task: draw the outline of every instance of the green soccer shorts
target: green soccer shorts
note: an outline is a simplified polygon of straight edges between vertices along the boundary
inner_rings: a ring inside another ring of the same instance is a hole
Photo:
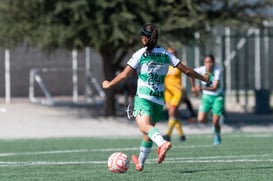
[[[211,110],[214,115],[222,116],[221,115],[223,114],[224,110],[224,99],[223,95],[213,96],[215,95],[202,95],[201,104],[199,108],[199,112],[203,112],[207,113]]]
[[[158,104],[150,101],[146,99],[140,98],[137,96],[135,96],[134,103],[134,117],[138,116],[139,115],[147,115],[151,116],[151,119],[152,123],[155,123],[159,121],[162,115],[163,105]]]

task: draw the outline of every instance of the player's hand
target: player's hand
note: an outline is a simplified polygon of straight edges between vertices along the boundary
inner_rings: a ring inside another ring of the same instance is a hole
[[[202,87],[200,86],[196,86],[196,91],[198,92],[202,91]]]
[[[106,80],[102,82],[102,86],[105,90],[106,89],[110,87],[110,82]]]
[[[198,97],[199,93],[199,92],[195,86],[191,88],[191,89],[193,96]]]

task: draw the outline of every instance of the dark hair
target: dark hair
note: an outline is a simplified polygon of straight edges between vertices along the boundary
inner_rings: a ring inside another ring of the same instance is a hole
[[[148,23],[146,24],[145,24],[141,30],[141,35],[147,37],[148,39],[148,40],[145,46],[147,46],[147,51],[149,52],[157,45],[158,35],[158,30],[155,25],[151,24],[152,23]]]
[[[205,56],[204,59],[207,57],[211,59],[214,64],[215,60],[215,59],[213,55],[211,54],[209,54]]]

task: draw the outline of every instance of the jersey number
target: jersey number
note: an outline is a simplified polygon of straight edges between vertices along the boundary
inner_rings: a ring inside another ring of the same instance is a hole
[[[148,85],[151,85],[158,84],[156,85],[160,84],[160,77],[155,73],[149,73],[148,76],[149,76],[148,79]]]

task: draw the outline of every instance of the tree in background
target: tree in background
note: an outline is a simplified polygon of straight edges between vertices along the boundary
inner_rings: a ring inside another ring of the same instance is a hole
[[[159,26],[161,41],[162,44],[167,43],[171,40],[177,40],[181,41],[185,44],[194,38],[194,33],[198,31],[201,35],[206,35],[212,27],[220,25],[224,26],[243,27],[242,25],[263,27],[263,20],[268,19],[265,9],[273,4],[272,0],[247,1],[231,0],[138,0],[116,0],[112,1],[102,0],[25,0],[1,0],[0,7],[0,40],[1,46],[8,47],[15,46],[23,42],[31,46],[41,47],[46,50],[53,50],[58,48],[73,49],[82,49],[88,46],[92,47],[101,54],[103,61],[103,68],[105,79],[113,79],[115,72],[115,67],[119,65],[130,50],[139,45],[139,31],[144,23],[151,22]],[[113,90],[106,90],[105,116],[115,115],[114,100],[114,94]]]

